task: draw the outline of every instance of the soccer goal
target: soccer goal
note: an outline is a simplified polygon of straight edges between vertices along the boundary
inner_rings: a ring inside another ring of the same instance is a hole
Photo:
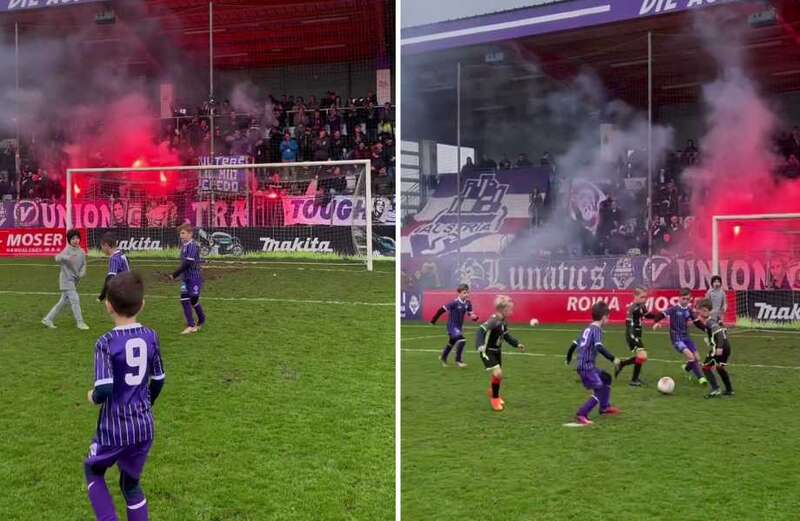
[[[800,329],[800,213],[782,214],[732,215],[717,215],[712,218],[712,273],[721,276],[729,291],[735,291],[737,326],[762,328]]]
[[[199,166],[155,166],[132,168],[83,168],[67,170],[66,210],[65,223],[68,228],[82,228],[88,231],[90,246],[97,246],[103,233],[112,231],[123,249],[134,251],[168,252],[179,247],[176,226],[188,222],[195,227],[195,237],[205,256],[268,257],[281,256],[319,258],[335,257],[365,264],[372,271],[374,250],[373,225],[394,226],[394,198],[389,194],[383,195],[384,188],[381,183],[373,183],[369,160],[262,164],[247,164],[245,158],[216,157]]]

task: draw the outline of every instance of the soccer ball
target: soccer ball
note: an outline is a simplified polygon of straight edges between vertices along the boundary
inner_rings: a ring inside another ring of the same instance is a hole
[[[533,317],[530,321],[530,325],[531,327],[535,327],[539,325],[539,323],[538,319],[534,318]]]
[[[663,377],[659,379],[657,386],[658,390],[663,394],[672,394],[675,387],[675,383],[673,379],[669,377]]]

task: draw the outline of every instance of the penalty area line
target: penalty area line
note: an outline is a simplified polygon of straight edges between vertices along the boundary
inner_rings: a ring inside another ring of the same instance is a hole
[[[757,364],[731,364],[732,367],[755,368],[779,369],[794,370],[800,370],[800,366],[786,366]],[[563,355],[543,353],[504,351],[502,355],[519,356],[546,357],[565,359]],[[434,349],[419,349],[401,348],[401,351],[408,352],[440,353],[442,350]],[[683,364],[684,360],[669,360],[653,358],[648,358],[648,362],[657,362],[671,364]]]
[[[350,305],[384,307],[394,307],[396,303],[374,302],[344,301],[314,300],[294,299],[287,299],[260,297],[213,297],[203,296],[200,300],[219,301],[242,302],[264,302],[306,304],[335,305]],[[0,295],[45,296],[57,296],[61,293],[51,292],[19,291],[7,290],[0,290]],[[145,296],[145,300],[150,299],[175,299],[177,295],[155,295],[151,294]],[[79,296],[86,297],[96,297],[96,294],[84,293]]]

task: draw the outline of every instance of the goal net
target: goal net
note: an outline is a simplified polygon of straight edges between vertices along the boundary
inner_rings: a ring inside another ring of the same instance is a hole
[[[89,247],[98,247],[101,235],[112,231],[124,250],[159,252],[176,255],[179,242],[176,227],[182,223],[192,224],[203,255],[252,258],[277,256],[339,258],[362,262],[371,270],[373,259],[373,222],[393,224],[394,201],[380,195],[381,185],[373,186],[369,161],[342,161],[264,164],[246,164],[246,158],[220,157],[206,159],[204,165],[175,167],[167,166],[130,168],[74,169],[67,170],[66,226],[88,230]]]
[[[794,329],[800,329],[800,214],[764,214],[760,215],[737,215],[717,216],[713,217],[712,240],[712,270],[722,278],[727,290],[735,292],[736,316],[736,325],[744,327]]]

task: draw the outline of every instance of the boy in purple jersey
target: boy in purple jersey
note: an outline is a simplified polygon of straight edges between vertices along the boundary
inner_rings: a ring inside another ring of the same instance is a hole
[[[619,415],[622,410],[610,405],[611,385],[612,379],[610,374],[597,368],[595,362],[598,353],[614,363],[615,367],[619,365],[620,360],[606,350],[603,344],[603,334],[602,327],[608,322],[610,310],[606,302],[597,302],[592,307],[591,312],[593,321],[570,346],[566,358],[566,363],[569,364],[576,349],[578,350],[577,372],[580,377],[584,387],[592,393],[588,400],[579,408],[576,414],[576,422],[583,427],[594,423],[587,418],[595,406],[599,404],[601,415]]]
[[[439,317],[447,311],[448,315],[447,331],[449,339],[439,358],[443,366],[447,367],[447,359],[451,350],[456,347],[456,366],[460,368],[468,367],[463,361],[463,352],[466,341],[463,335],[463,325],[466,314],[474,321],[478,321],[478,316],[473,312],[471,303],[468,299],[469,295],[469,286],[466,284],[460,284],[457,288],[458,297],[451,302],[441,307],[436,313],[431,320],[431,324],[435,325]]]
[[[197,332],[204,325],[206,318],[204,312],[199,302],[203,281],[200,265],[201,261],[199,245],[193,239],[193,229],[190,224],[186,223],[178,227],[179,236],[183,244],[181,251],[181,266],[170,276],[173,280],[182,275],[181,293],[180,298],[187,325],[181,334],[185,335]],[[197,326],[194,319],[193,308],[197,315]]]
[[[89,499],[98,521],[114,521],[118,520],[104,476],[107,469],[116,464],[120,472],[120,487],[126,503],[127,521],[148,521],[147,501],[138,483],[154,437],[154,425],[152,407],[163,386],[165,376],[161,359],[158,334],[136,322],[136,317],[144,305],[142,279],[137,273],[127,272],[114,277],[108,284],[106,307],[116,326],[99,338],[95,346],[95,385],[88,393],[90,403],[101,406],[95,436],[84,464]]]
[[[105,300],[109,281],[116,276],[122,273],[130,271],[130,266],[127,258],[123,251],[116,247],[117,243],[116,239],[110,231],[102,235],[100,242],[100,248],[103,254],[109,257],[107,274],[104,283],[103,287],[97,301]]]
[[[663,312],[655,313],[653,329],[657,329],[664,318],[669,317],[670,321],[670,338],[674,349],[683,355],[686,360],[684,371],[692,373],[699,383],[706,385],[708,382],[701,370],[696,346],[689,336],[688,324],[691,320],[699,328],[704,329],[694,312],[689,306],[691,299],[691,290],[687,288],[682,288],[679,293],[679,304],[668,308]]]

